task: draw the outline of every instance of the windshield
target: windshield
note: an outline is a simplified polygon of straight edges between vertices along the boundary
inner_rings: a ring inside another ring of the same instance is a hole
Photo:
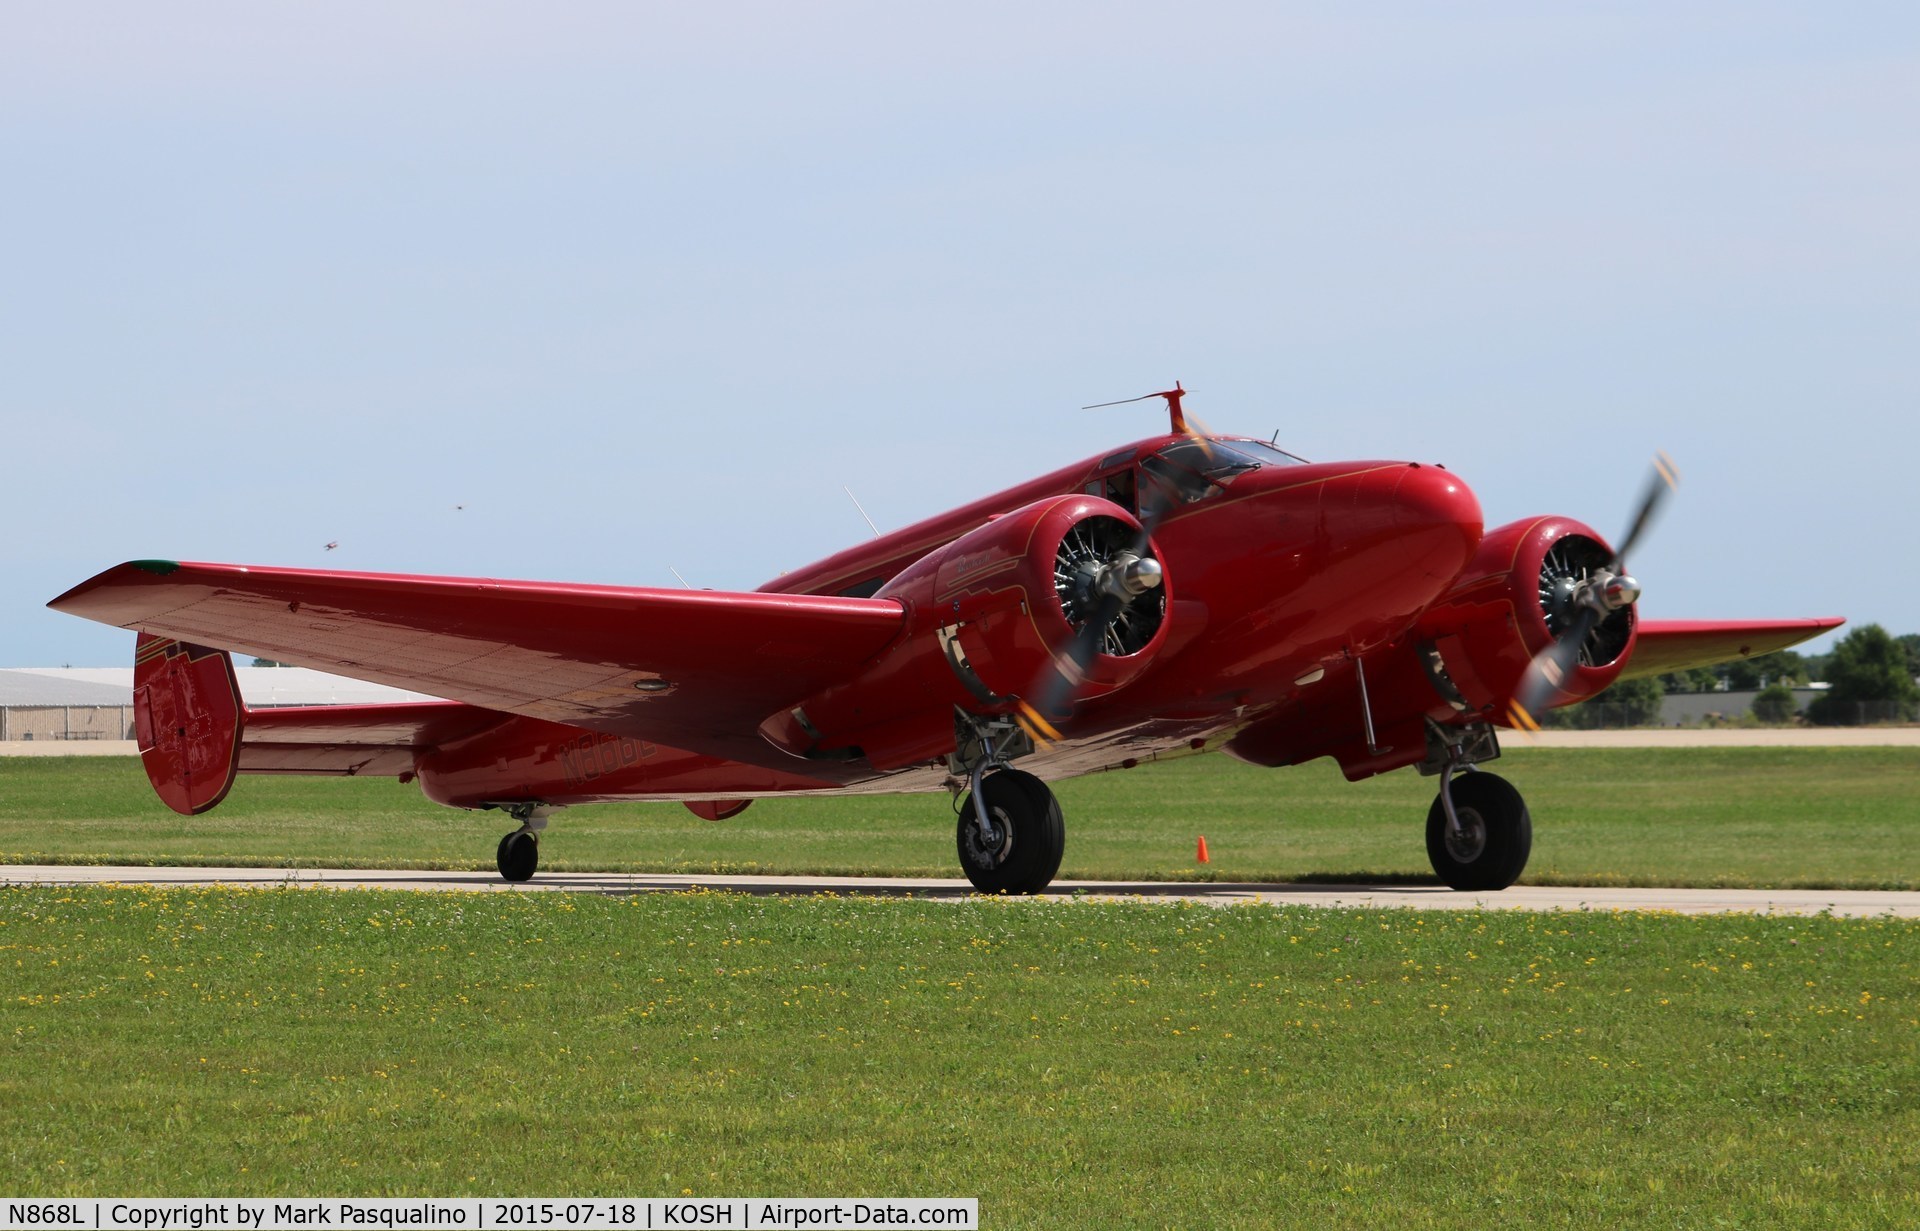
[[[1236,440],[1228,442],[1220,442],[1230,448],[1261,459],[1265,464],[1276,465],[1300,465],[1307,464],[1306,460],[1280,449],[1271,442],[1255,440]]]
[[[1143,460],[1142,469],[1185,502],[1190,503],[1206,499],[1219,493],[1237,476],[1256,470],[1263,465],[1299,465],[1303,461],[1262,441],[1224,440],[1193,437],[1173,442]]]

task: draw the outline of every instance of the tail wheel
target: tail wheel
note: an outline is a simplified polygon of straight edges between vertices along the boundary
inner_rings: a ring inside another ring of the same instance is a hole
[[[1043,890],[1057,873],[1064,854],[1064,822],[1057,800],[1043,781],[1019,770],[1003,769],[984,777],[980,789],[995,832],[983,838],[976,820],[970,795],[961,805],[956,835],[960,864],[969,881],[982,893],[1034,894]]]
[[[1465,773],[1451,782],[1450,791],[1459,828],[1450,827],[1444,803],[1437,797],[1429,811],[1426,842],[1432,866],[1442,881],[1455,890],[1481,891],[1506,889],[1518,879],[1528,862],[1532,835],[1530,814],[1520,793],[1503,779],[1487,772]]]

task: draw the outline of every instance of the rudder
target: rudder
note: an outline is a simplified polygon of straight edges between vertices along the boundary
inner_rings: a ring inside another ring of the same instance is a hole
[[[160,799],[176,813],[194,816],[209,810],[224,800],[237,774],[246,713],[228,653],[141,632],[136,642],[133,705],[137,742],[148,777]]]

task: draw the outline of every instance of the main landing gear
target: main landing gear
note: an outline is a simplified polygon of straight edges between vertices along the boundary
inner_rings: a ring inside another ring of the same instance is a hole
[[[1423,775],[1440,777],[1440,790],[1428,814],[1426,836],[1430,861],[1439,878],[1454,890],[1493,891],[1506,889],[1522,874],[1530,854],[1532,832],[1530,814],[1520,793],[1502,778],[1476,770],[1478,763],[1499,757],[1497,734],[1484,722],[1458,727],[1427,720],[1427,757],[1418,767]]]
[[[506,881],[518,883],[530,880],[538,867],[538,835],[546,826],[551,809],[531,803],[501,805],[505,811],[521,822],[521,827],[503,836],[497,848],[496,856],[499,873]]]
[[[1007,720],[984,720],[956,713],[957,750],[948,763],[957,780],[963,774],[970,789],[957,808],[956,845],[963,873],[979,892],[993,894],[1037,894],[1046,888],[1058,871],[1064,854],[1064,822],[1059,804],[1050,788],[1034,775],[1007,767],[1007,760],[1033,751],[1031,737]]]
[[[1057,799],[1043,781],[1023,771],[1003,768],[984,776],[961,808],[955,835],[961,867],[970,882],[982,893],[1034,894],[1043,891],[1057,873],[1064,854],[1064,821]]]
[[[1506,889],[1517,880],[1529,859],[1532,835],[1530,814],[1520,793],[1505,780],[1487,772],[1467,772],[1457,778],[1443,777],[1440,793],[1429,810],[1426,835],[1430,862],[1442,881],[1455,890],[1485,891]]]

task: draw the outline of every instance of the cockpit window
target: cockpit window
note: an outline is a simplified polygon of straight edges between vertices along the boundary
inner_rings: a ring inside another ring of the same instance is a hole
[[[1203,500],[1219,493],[1238,476],[1268,465],[1300,465],[1300,460],[1268,445],[1250,441],[1190,438],[1172,442],[1142,461],[1142,469],[1186,503]]]
[[[1231,448],[1261,459],[1263,464],[1278,465],[1300,465],[1307,464],[1306,460],[1280,449],[1269,441],[1251,440],[1234,440],[1228,443]]]

